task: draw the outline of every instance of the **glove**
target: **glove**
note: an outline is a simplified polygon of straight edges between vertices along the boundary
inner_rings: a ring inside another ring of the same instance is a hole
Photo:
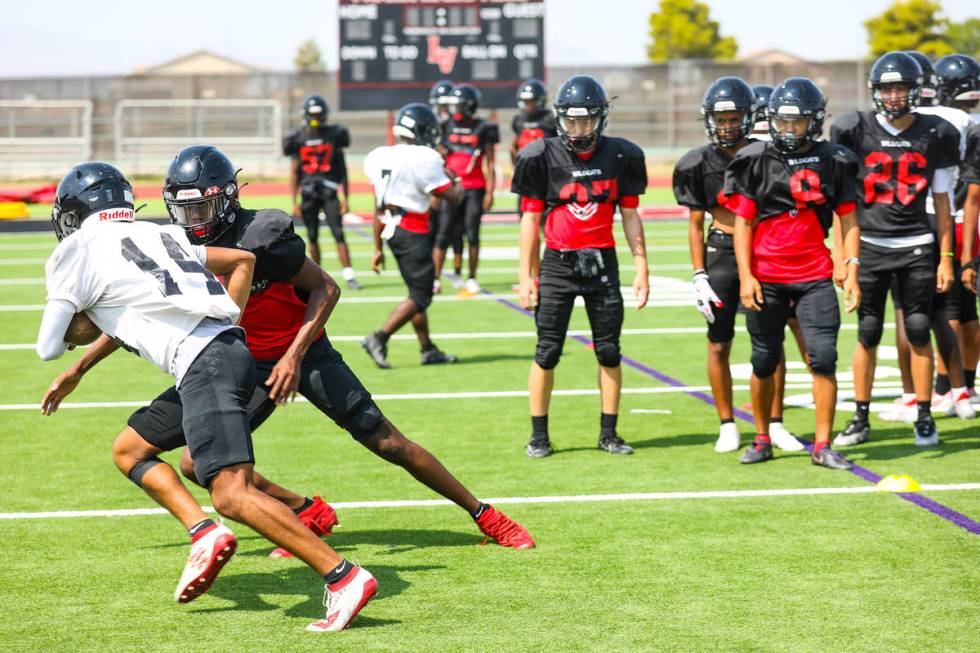
[[[697,273],[693,276],[692,281],[698,309],[709,324],[713,324],[715,320],[715,316],[711,305],[719,309],[724,307],[723,303],[716,294],[711,287],[708,274],[702,271]]]

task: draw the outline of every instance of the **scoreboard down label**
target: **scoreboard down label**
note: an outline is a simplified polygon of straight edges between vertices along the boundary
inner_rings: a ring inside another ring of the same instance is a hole
[[[544,1],[459,0],[452,2],[421,0],[378,1],[340,0],[339,15],[339,86],[340,108],[344,110],[393,110],[411,101],[426,101],[429,88],[438,80],[447,78],[459,83],[470,83],[480,89],[484,108],[513,108],[515,90],[522,81],[531,77],[544,78]]]

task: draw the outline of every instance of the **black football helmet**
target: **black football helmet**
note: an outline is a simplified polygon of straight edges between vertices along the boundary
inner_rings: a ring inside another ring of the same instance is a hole
[[[577,75],[566,80],[559,89],[554,102],[553,108],[557,121],[557,130],[562,143],[571,152],[584,152],[589,150],[595,145],[606,126],[610,106],[605,90],[595,78],[585,75]],[[585,134],[573,133],[572,127],[577,122],[586,118],[590,119],[592,126],[591,132]]]
[[[399,110],[392,129],[393,134],[398,137],[412,140],[415,144],[434,148],[439,144],[442,134],[438,118],[432,108],[420,102],[406,104]]]
[[[923,74],[923,81],[920,93],[920,106],[932,106],[938,103],[937,96],[938,78],[931,62],[927,56],[919,51],[910,50],[905,53],[912,56],[920,66]]]
[[[893,51],[882,55],[872,66],[867,84],[870,89],[876,111],[890,119],[897,119],[909,113],[918,105],[924,79],[922,69],[914,57],[905,52]],[[884,99],[881,87],[893,84],[907,86],[909,90],[905,99],[896,102]]]
[[[707,135],[716,146],[725,147],[733,147],[743,140],[751,133],[753,126],[753,112],[755,101],[755,95],[747,83],[738,77],[728,76],[718,79],[708,87],[704,95],[700,111]],[[719,127],[715,115],[724,112],[738,112],[741,116],[739,123],[733,127]]]
[[[462,84],[454,87],[451,94],[447,100],[454,120],[462,120],[472,118],[475,114],[479,107],[481,99],[481,95],[479,91],[476,87],[466,84]]]
[[[973,57],[963,54],[952,54],[939,59],[934,66],[938,80],[938,103],[949,106],[954,102],[975,102],[980,99],[980,65]]]
[[[820,139],[826,114],[826,99],[819,87],[809,79],[802,77],[792,77],[785,80],[773,89],[768,105],[769,131],[773,143],[777,149],[784,153],[796,152]],[[794,129],[804,117],[807,121],[805,129]]]
[[[304,100],[303,107],[303,116],[306,123],[309,127],[314,129],[326,125],[329,112],[329,107],[325,99],[318,95],[311,95]]]
[[[429,104],[435,112],[440,104],[445,104],[448,99],[452,94],[454,88],[454,84],[451,80],[443,79],[438,81],[431,87],[428,98]]]
[[[164,182],[163,197],[172,222],[184,228],[190,241],[195,244],[202,245],[214,242],[229,229],[235,220],[239,191],[236,169],[228,158],[215,147],[207,145],[194,145],[181,150],[170,164]]]
[[[51,213],[51,223],[59,242],[81,227],[82,222],[93,215],[105,213],[108,219],[121,220],[132,220],[135,216],[133,191],[132,186],[120,170],[108,163],[96,161],[79,164],[72,168],[58,185]]]
[[[768,105],[771,94],[774,87],[767,85],[758,85],[751,88],[755,97],[755,102],[753,108],[753,121],[755,128],[759,130],[768,131]]]
[[[516,94],[517,107],[523,111],[527,111],[527,102],[534,101],[536,110],[545,107],[547,100],[547,91],[543,82],[535,78],[531,78],[522,83],[518,88]]]

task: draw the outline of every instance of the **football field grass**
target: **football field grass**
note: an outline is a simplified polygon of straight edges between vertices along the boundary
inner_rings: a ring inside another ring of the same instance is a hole
[[[530,552],[485,545],[470,517],[416,482],[405,472],[374,457],[305,401],[280,408],[254,436],[257,469],[279,483],[335,504],[342,525],[327,542],[378,577],[379,593],[345,633],[316,635],[302,629],[321,615],[322,581],[299,561],[267,558],[273,546],[244,526],[232,524],[241,546],[208,594],[183,607],[171,599],[188,550],[186,531],[167,514],[132,512],[156,506],[112,464],[111,443],[131,412],[170,384],[170,377],[121,350],[91,371],[54,417],[41,417],[38,404],[50,381],[79,354],[43,364],[32,350],[44,300],[43,263],[55,244],[53,234],[0,235],[0,371],[6,381],[0,399],[0,539],[7,547],[0,579],[0,651],[773,651],[976,651],[980,641],[980,537],[963,527],[980,520],[980,420],[938,419],[942,444],[925,450],[914,447],[910,425],[873,421],[873,440],[846,452],[866,476],[811,466],[807,453],[778,452],[770,463],[741,467],[737,455],[713,452],[718,423],[706,386],[704,324],[690,297],[685,223],[646,224],[653,288],[651,305],[639,312],[627,307],[620,435],[637,449],[634,456],[615,457],[596,449],[599,414],[595,358],[586,344],[569,337],[557,375],[550,420],[555,456],[531,461],[522,452],[530,432],[525,385],[534,345],[533,320],[516,308],[516,225],[485,225],[480,280],[487,294],[467,300],[446,289],[429,311],[434,342],[461,361],[449,367],[420,367],[417,344],[406,330],[388,344],[393,370],[375,369],[357,341],[379,325],[405,290],[392,258],[381,277],[367,271],[372,245],[363,226],[347,233],[364,291],[346,290],[327,327],[333,342],[396,426],[430,450],[473,491],[525,525],[538,543]],[[813,413],[807,404],[807,378],[794,345],[786,344],[790,362],[788,427],[803,438],[812,439]],[[906,473],[925,486],[921,497],[875,492],[867,478]],[[738,332],[733,352],[737,404],[748,401],[748,336]],[[839,379],[846,396],[856,319],[846,315],[840,342]],[[882,395],[898,391],[893,353],[883,346],[879,384]],[[340,278],[328,231],[322,230],[323,266]],[[617,225],[625,289],[633,276]],[[578,307],[570,327],[588,336],[584,308]],[[739,420],[745,445],[752,426]],[[887,328],[884,345],[894,344],[894,328]],[[850,414],[842,409],[834,424],[841,427]]]

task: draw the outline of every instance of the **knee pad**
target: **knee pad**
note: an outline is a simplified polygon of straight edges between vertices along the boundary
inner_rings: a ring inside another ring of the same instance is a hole
[[[562,351],[560,346],[555,345],[551,345],[539,343],[535,353],[534,360],[540,368],[547,370],[552,369],[556,367],[560,359]]]
[[[779,350],[761,352],[753,350],[751,357],[751,361],[753,372],[757,378],[768,378],[774,374],[779,365],[781,357]]]
[[[809,363],[811,371],[815,374],[823,376],[833,376],[836,372],[836,366],[838,354],[836,349],[829,345],[819,345],[809,352]]]
[[[164,464],[162,460],[155,456],[139,461],[127,472],[127,477],[137,486],[142,488],[142,479],[148,471],[157,465]]]
[[[905,313],[904,320],[907,337],[910,343],[915,346],[924,346],[930,342],[931,332],[931,321],[929,315],[922,313]]]
[[[621,354],[618,344],[610,343],[595,343],[594,348],[596,358],[598,362],[602,367],[613,368],[619,366],[621,361]]]
[[[423,312],[431,305],[433,296],[431,286],[430,286],[427,292],[421,289],[411,288],[409,293],[409,297],[416,305],[419,312]]]
[[[378,406],[370,400],[360,402],[349,415],[345,417],[340,426],[348,431],[354,439],[360,441],[375,435],[384,424],[384,418]]]
[[[881,317],[874,315],[864,315],[859,318],[858,336],[858,340],[862,346],[869,349],[877,347],[881,340],[883,328],[883,323]]]

